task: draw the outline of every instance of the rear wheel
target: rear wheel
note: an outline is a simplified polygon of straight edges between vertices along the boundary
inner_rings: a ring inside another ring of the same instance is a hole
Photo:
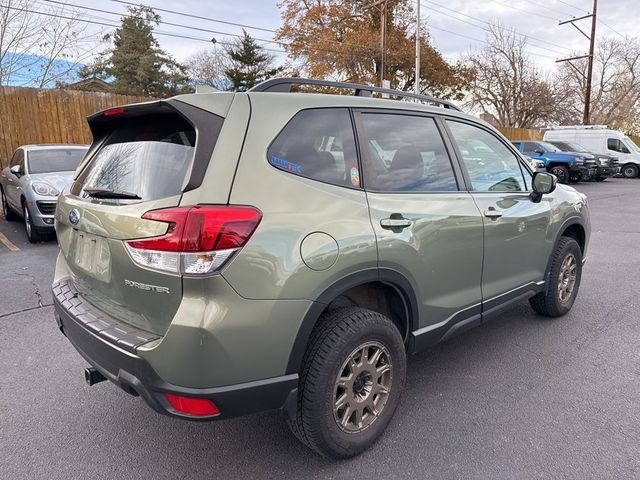
[[[550,173],[554,174],[558,179],[558,182],[564,184],[568,183],[569,179],[569,172],[567,168],[563,166],[555,166],[550,169]]]
[[[627,164],[622,167],[622,168],[621,172],[624,178],[633,178],[637,177],[640,171],[637,165],[633,164]]]
[[[33,224],[33,223],[28,207],[24,201],[23,203],[23,216],[25,227],[26,234],[28,239],[30,243],[37,243],[41,241],[41,236],[37,229]]]
[[[582,255],[580,247],[574,238],[562,237],[553,255],[551,266],[545,290],[530,299],[530,305],[539,314],[550,317],[556,317],[564,315],[569,312],[573,305],[579,289],[582,270]]]
[[[12,221],[17,220],[17,216],[15,212],[9,207],[4,191],[0,188],[0,201],[4,218],[8,221]]]
[[[348,458],[363,452],[379,438],[389,423],[398,404],[406,375],[406,355],[402,338],[396,326],[386,316],[361,308],[349,307],[334,310],[325,314],[313,334],[306,352],[299,384],[296,417],[289,421],[290,428],[299,440],[322,455],[337,458]]]

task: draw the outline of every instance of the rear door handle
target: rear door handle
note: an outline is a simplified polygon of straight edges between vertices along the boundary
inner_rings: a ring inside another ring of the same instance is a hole
[[[400,215],[396,218],[394,213],[390,218],[381,219],[380,224],[382,228],[391,229],[402,229],[411,226],[411,220],[404,218]]]
[[[484,211],[484,216],[490,218],[498,218],[502,217],[503,213],[502,211],[497,210],[492,207],[490,207],[490,208]]]

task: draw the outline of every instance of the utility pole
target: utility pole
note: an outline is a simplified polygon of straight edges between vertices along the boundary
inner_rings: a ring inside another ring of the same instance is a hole
[[[593,8],[592,13],[574,19],[559,22],[559,25],[570,24],[590,41],[589,54],[556,60],[556,63],[562,62],[566,62],[585,79],[586,86],[584,111],[583,116],[583,124],[587,126],[590,122],[590,106],[591,96],[592,76],[594,52],[597,15],[597,0],[593,0]],[[587,18],[591,18],[591,32],[589,36],[579,27],[574,22]],[[586,77],[575,65],[570,62],[573,60],[581,59],[586,57],[588,60]]]
[[[415,75],[415,94],[420,94],[420,0],[417,0],[416,23],[416,31],[415,46],[416,50]]]
[[[381,54],[380,59],[380,70],[379,74],[380,76],[379,80],[380,84],[380,87],[384,87],[384,68],[386,52],[386,23],[387,0],[377,0],[362,9],[367,10],[374,7],[378,7],[380,10],[380,50]]]
[[[380,87],[384,87],[384,74],[385,68],[386,46],[386,23],[387,5],[386,0],[381,2],[381,57],[380,80]]]

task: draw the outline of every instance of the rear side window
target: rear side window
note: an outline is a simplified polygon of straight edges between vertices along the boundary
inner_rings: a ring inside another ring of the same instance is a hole
[[[382,113],[362,113],[361,120],[363,132],[361,136],[365,186],[368,190],[384,192],[425,192],[454,191],[458,189],[450,159],[441,136],[433,118],[400,114]]]
[[[196,138],[196,133],[193,127],[178,114],[165,114],[153,116],[136,118],[135,122],[127,121],[114,128],[73,185],[71,192],[76,195],[83,195],[84,189],[104,189],[135,194],[145,201],[154,200],[180,194],[193,162]]]
[[[349,112],[346,108],[305,109],[294,116],[272,143],[267,152],[269,163],[277,168],[296,175],[340,186],[359,187],[360,181],[355,144],[354,134]]]

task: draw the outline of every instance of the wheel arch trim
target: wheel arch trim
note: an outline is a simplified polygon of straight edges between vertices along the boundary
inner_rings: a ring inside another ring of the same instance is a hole
[[[372,282],[380,282],[393,288],[399,293],[404,303],[408,326],[408,334],[418,328],[418,309],[417,298],[411,282],[401,273],[393,269],[372,267],[348,274],[327,286],[312,304],[303,318],[290,353],[287,365],[286,374],[299,373],[309,338],[323,311],[333,300],[349,289]]]

